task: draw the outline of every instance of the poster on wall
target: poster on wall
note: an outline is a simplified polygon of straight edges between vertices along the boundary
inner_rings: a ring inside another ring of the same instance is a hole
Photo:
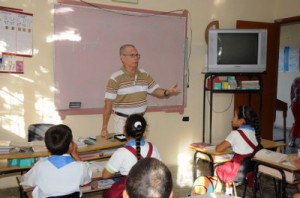
[[[279,50],[279,56],[278,71],[281,72],[298,72],[300,71],[299,66],[300,66],[299,62],[300,52],[300,46],[281,46]]]
[[[0,10],[0,53],[9,53],[14,54],[19,56],[32,57],[33,53],[33,37],[32,26],[33,14],[18,11],[6,10]]]
[[[17,56],[14,54],[3,53],[1,57],[0,58],[0,73],[24,73],[24,57],[22,56]]]

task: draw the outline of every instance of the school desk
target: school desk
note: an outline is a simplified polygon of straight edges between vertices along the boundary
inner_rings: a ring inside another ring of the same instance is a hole
[[[88,161],[105,159],[109,158],[111,155],[111,149],[115,149],[120,147],[124,145],[125,143],[126,142],[121,142],[111,137],[114,135],[108,135],[109,138],[105,138],[100,136],[97,136],[95,145],[88,145],[87,147],[79,148],[78,151],[80,157],[85,157],[85,161]],[[19,153],[1,154],[0,157],[0,175],[4,176],[10,173],[18,173],[22,174],[25,171],[29,170],[32,166],[26,166],[22,167],[17,165],[11,165],[10,160],[14,160],[19,159],[19,160],[26,159],[37,159],[41,157],[46,157],[50,155],[50,153],[48,152],[27,152],[25,153]]]
[[[223,193],[209,193],[211,194],[197,195],[195,195],[188,197],[185,198],[241,198],[239,197],[238,197],[227,195]]]
[[[88,193],[109,189],[111,186],[112,185],[103,187],[98,185],[98,181],[102,180],[106,180],[116,178],[121,178],[124,176],[117,174],[110,178],[107,178],[103,179],[102,176],[102,171],[99,175],[99,173],[93,173],[92,178],[92,182],[84,186],[80,187],[81,190],[84,195],[84,193]],[[19,186],[20,198],[32,198],[32,192],[34,189],[34,187],[23,185],[19,184],[24,181],[22,175],[18,175],[16,178]]]
[[[31,159],[29,158],[37,159],[41,157],[45,157],[50,155],[50,153],[46,152],[26,152],[24,153],[19,153],[1,154],[0,157],[0,175],[2,175],[11,172],[20,172],[21,170],[25,170],[31,168],[31,166],[27,166],[23,167],[16,165],[11,166],[9,163],[9,160],[18,159]],[[102,155],[103,151],[114,148],[117,148],[122,146],[126,143],[125,142],[121,142],[112,138],[104,138],[100,136],[97,136],[96,144],[92,145],[88,145],[87,147],[79,148],[78,151],[79,155],[87,155],[91,153],[99,152],[98,156],[95,155],[87,160],[94,160],[98,159],[107,158],[111,156],[109,155]]]
[[[231,160],[231,158],[229,155],[233,153],[232,150],[229,149],[223,152],[216,152],[215,149],[211,149],[210,147],[199,148],[191,145],[190,146],[191,149],[195,150],[193,161],[193,179],[195,180],[197,177],[197,164],[199,159],[201,159],[209,162],[209,166],[211,173],[211,175],[214,175],[214,169],[215,165],[226,162]],[[272,150],[277,150],[275,151],[279,152],[281,148],[285,146],[285,144],[283,143],[277,142],[270,140],[262,139],[261,142],[264,148]]]
[[[257,191],[259,188],[259,173],[270,176],[274,179],[275,194],[276,194],[278,198],[287,198],[286,189],[287,184],[296,184],[300,182],[300,170],[293,166],[288,162],[287,161],[277,162],[265,159],[259,159],[254,157],[253,160],[257,162],[254,169],[254,180],[253,197],[255,198],[257,193]],[[290,157],[293,155],[298,155],[296,154],[289,154],[288,157]],[[276,185],[276,184],[276,180],[278,180],[278,189]]]

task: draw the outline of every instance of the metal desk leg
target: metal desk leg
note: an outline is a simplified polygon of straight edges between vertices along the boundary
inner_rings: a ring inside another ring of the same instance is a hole
[[[281,198],[285,198],[287,197],[286,190],[287,183],[286,182],[286,177],[284,171],[281,169],[277,169],[281,174],[282,177],[280,183],[280,188],[281,186],[280,190],[280,194]]]
[[[280,172],[281,176],[281,179],[278,180],[278,187],[277,187],[275,179],[274,180],[274,185],[275,189],[276,197],[282,198],[286,198],[287,197],[286,190],[287,183],[286,182],[286,178],[285,174],[283,170],[279,168],[271,167],[272,168]],[[256,194],[258,189],[259,189],[258,174],[258,168],[260,164],[258,163],[257,163],[254,168],[254,181],[253,194],[253,198],[256,198]]]
[[[199,159],[197,156],[198,153],[200,153],[204,155],[208,156],[208,157],[210,160],[209,164],[209,168],[211,172],[211,175],[214,175],[214,162],[212,156],[208,154],[200,152],[201,151],[195,151],[194,155],[193,168],[193,177],[194,181],[196,180],[197,176],[198,158]]]
[[[259,187],[258,182],[258,168],[259,164],[257,164],[259,163],[255,164],[254,169],[254,179],[253,194],[253,198],[256,198],[256,194]]]
[[[193,181],[195,181],[197,177],[197,170],[198,162],[197,164],[198,160],[197,155],[198,151],[195,151],[194,155],[193,168]]]

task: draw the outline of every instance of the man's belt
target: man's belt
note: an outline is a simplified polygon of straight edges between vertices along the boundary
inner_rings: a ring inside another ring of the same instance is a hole
[[[115,114],[122,117],[127,117],[125,118],[129,117],[129,115],[121,113],[122,112],[115,112]]]
[[[129,117],[129,115],[121,113],[122,112],[115,112],[116,115],[127,118]],[[145,114],[143,113],[138,113],[138,114],[143,116]]]

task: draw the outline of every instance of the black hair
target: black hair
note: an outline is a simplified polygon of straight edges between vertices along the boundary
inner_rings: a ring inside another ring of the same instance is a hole
[[[127,119],[125,125],[125,129],[126,135],[135,139],[136,141],[136,145],[137,157],[138,161],[141,157],[140,150],[140,143],[144,133],[146,129],[147,123],[145,119],[142,115],[138,114],[131,114]]]
[[[71,129],[67,126],[62,124],[58,125],[56,125],[51,127],[46,131],[45,136],[45,143],[47,148],[52,155],[62,155],[67,153],[69,149],[69,146],[72,141],[73,138]]]
[[[245,124],[248,125],[252,126],[255,130],[255,133],[256,139],[258,143],[259,149],[264,147],[261,144],[261,135],[260,122],[258,117],[255,111],[249,106],[248,106],[243,105],[238,107],[237,115],[239,119],[243,118],[245,120]]]
[[[172,176],[170,171],[166,165],[157,159],[153,158],[145,158],[138,161],[131,169],[128,175],[126,182],[126,191],[130,198],[169,198],[172,191],[173,185],[172,180]]]

